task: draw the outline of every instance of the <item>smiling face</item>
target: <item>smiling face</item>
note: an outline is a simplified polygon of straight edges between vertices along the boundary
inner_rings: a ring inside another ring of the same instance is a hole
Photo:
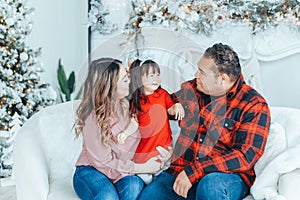
[[[147,73],[143,73],[142,76],[142,83],[144,90],[144,91],[146,95],[151,94],[156,90],[157,90],[161,83],[160,72],[156,69],[154,67],[150,67],[149,70],[148,75]]]
[[[121,99],[129,95],[129,85],[130,81],[128,77],[128,75],[123,65],[121,64],[120,63],[119,75],[119,79],[117,85],[117,94],[119,99]]]
[[[197,65],[198,65],[198,69],[195,75],[197,85],[197,89],[202,92],[208,95],[217,96],[224,94],[224,87],[222,83],[222,76],[218,71],[213,59],[202,57],[199,61]]]

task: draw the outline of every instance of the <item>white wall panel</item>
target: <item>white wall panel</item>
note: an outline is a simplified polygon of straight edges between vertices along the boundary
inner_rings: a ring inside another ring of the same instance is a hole
[[[87,47],[88,43],[87,32],[87,16],[88,4],[87,0],[30,0],[28,2],[31,7],[36,8],[32,17],[33,23],[33,29],[28,39],[28,44],[33,48],[37,48],[42,47],[42,56],[39,58],[46,72],[41,74],[42,79],[51,84],[56,91],[58,87],[58,85],[56,73],[58,65],[58,59],[61,58],[67,75],[74,69],[77,78],[79,69],[87,57],[88,52]]]

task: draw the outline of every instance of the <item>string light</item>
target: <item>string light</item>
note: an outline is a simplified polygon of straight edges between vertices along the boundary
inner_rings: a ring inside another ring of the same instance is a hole
[[[2,46],[1,48],[7,51],[9,49],[8,46]]]
[[[29,89],[28,87],[25,91],[25,93],[30,93],[31,91],[30,87]]]
[[[40,85],[39,69],[41,72],[42,70],[37,58],[40,54],[40,49],[36,50],[29,48],[26,43],[25,36],[30,33],[32,27],[32,23],[28,21],[28,15],[33,11],[24,5],[23,0],[2,0],[0,8],[0,30],[1,34],[0,43],[0,50],[2,55],[0,61],[1,74],[0,79],[0,107],[1,111],[0,129],[4,132],[9,132],[16,124],[13,115],[16,114],[20,115],[21,121],[25,121],[41,108],[55,103],[56,96],[52,94],[48,94],[49,85]],[[11,159],[9,156],[12,148],[3,143],[0,143],[0,147],[5,155],[0,157],[0,167],[8,160],[5,159]],[[0,177],[10,176],[12,166],[7,166],[10,168],[1,168],[0,173]],[[0,140],[6,142],[7,139],[11,141],[14,137],[13,133],[3,133],[7,135],[0,134]],[[24,89],[29,87],[30,88],[25,91]],[[37,70],[35,66],[39,66]]]

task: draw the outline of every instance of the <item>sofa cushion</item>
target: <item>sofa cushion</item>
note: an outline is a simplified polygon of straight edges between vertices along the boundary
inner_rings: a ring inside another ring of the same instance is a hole
[[[288,200],[299,200],[299,194],[300,176],[300,169],[298,168],[289,173],[284,174],[280,177],[279,182],[279,186],[278,190],[280,194],[286,198]]]

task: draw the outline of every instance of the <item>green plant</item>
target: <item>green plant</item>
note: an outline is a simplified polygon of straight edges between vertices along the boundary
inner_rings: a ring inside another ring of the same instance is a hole
[[[74,71],[72,71],[67,79],[63,65],[61,63],[61,59],[59,59],[57,73],[58,82],[60,87],[61,93],[63,93],[65,95],[65,99],[66,101],[70,101],[71,99],[71,94],[74,92],[75,88],[75,75]],[[61,95],[60,93],[61,100],[64,101]]]

